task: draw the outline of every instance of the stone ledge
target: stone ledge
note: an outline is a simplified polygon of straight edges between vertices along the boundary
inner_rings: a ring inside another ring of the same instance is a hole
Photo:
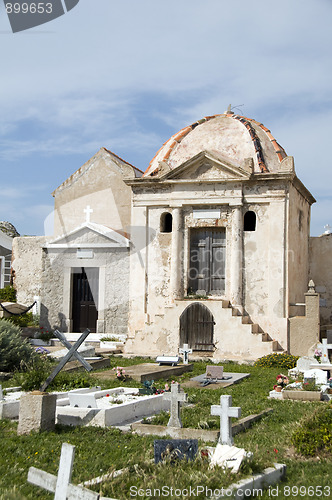
[[[219,436],[219,431],[215,430],[170,427],[158,425],[135,423],[131,425],[132,432],[133,431],[140,435],[169,436],[174,439],[199,439],[205,442],[215,442]],[[248,416],[240,420],[232,425],[232,434],[234,435],[245,430],[250,427],[250,425],[260,419],[265,415],[272,413],[274,409],[270,408],[258,414]]]
[[[279,464],[275,463],[273,467],[266,468],[262,473],[254,475],[229,486],[229,487],[224,489],[225,493],[217,496],[215,495],[208,498],[211,500],[218,500],[224,498],[229,498],[231,497],[237,500],[242,500],[246,497],[250,496],[250,492],[254,492],[252,491],[266,488],[271,485],[279,481],[285,476],[286,472],[286,464]],[[232,492],[231,495],[228,493]]]

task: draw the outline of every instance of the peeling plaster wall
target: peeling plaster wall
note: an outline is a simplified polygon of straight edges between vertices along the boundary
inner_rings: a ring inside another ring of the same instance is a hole
[[[35,296],[40,296],[41,292],[43,272],[43,256],[42,245],[46,242],[46,237],[18,237],[13,240],[12,255],[12,267],[15,274],[14,279],[14,283],[17,293],[17,302],[23,304],[29,305],[33,303]]]
[[[142,248],[140,258],[135,254],[131,256],[130,307],[129,341],[126,350],[138,349],[141,354],[148,353],[152,344],[159,348],[174,350],[179,340],[179,317],[175,320],[174,297],[180,299],[186,294],[189,259],[190,232],[193,227],[224,227],[226,232],[226,243],[225,294],[220,297],[232,301],[234,291],[233,278],[242,266],[242,292],[244,309],[259,326],[274,339],[287,349],[286,286],[286,264],[285,259],[286,233],[285,226],[287,206],[285,199],[285,183],[279,182],[243,184],[229,181],[224,183],[181,184],[133,187],[133,226],[145,226],[145,230],[131,234],[133,247]],[[239,245],[234,238],[234,212],[240,208],[241,220],[247,210],[255,211],[257,218],[256,231],[243,233],[243,247],[240,241],[241,255],[237,256]],[[165,211],[174,214],[176,210],[180,211],[181,223],[180,234],[170,233],[160,234],[160,217]],[[179,283],[172,297],[172,242],[176,235],[181,241],[176,271],[179,275]],[[221,215],[216,219],[194,219],[192,210],[218,208]],[[254,336],[249,336],[247,341],[253,341],[250,349],[247,345],[247,356],[255,356],[251,350],[255,344]],[[270,349],[272,345],[262,347],[260,339],[255,353]],[[245,346],[234,347],[234,352],[241,353]],[[230,324],[229,336],[235,336]],[[229,326],[223,325],[224,335]],[[215,307],[221,306],[217,298]],[[209,307],[215,301],[209,299]],[[239,333],[243,326],[237,326]],[[227,313],[223,312],[223,322]],[[174,331],[169,328],[172,323]]]
[[[98,333],[110,334],[115,333],[126,334],[128,329],[129,285],[129,249],[117,249],[105,251],[98,249],[94,249],[94,259],[77,259],[76,250],[68,250],[64,252],[54,251],[44,251],[43,266],[43,277],[41,303],[41,324],[48,328],[59,328],[63,331],[72,331],[71,292],[72,280],[71,275],[73,268],[82,268],[95,267],[99,268],[99,286],[98,321],[101,325],[98,329]]]
[[[309,278],[313,280],[316,286],[316,291],[319,293],[324,305],[320,307],[320,316],[321,326],[328,325],[332,326],[332,234],[324,234],[319,237],[311,237],[310,242],[309,263],[310,267],[309,272]]]
[[[289,294],[288,299],[289,303],[303,303],[303,298],[308,288],[309,252],[310,218],[310,206],[306,199],[297,191],[293,185],[289,186],[289,206],[288,229],[288,284]],[[290,309],[291,313],[295,309]]]
[[[122,180],[135,177],[134,170],[131,166],[115,161],[110,154],[102,148],[99,152],[84,165],[61,186],[55,192],[54,233],[54,237],[66,234],[87,220],[84,209],[89,205],[93,211],[90,216],[92,221],[121,231],[128,231],[130,224],[131,200],[131,189]]]

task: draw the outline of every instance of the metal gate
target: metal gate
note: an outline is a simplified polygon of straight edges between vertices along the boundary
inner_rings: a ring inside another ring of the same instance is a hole
[[[214,346],[213,340],[214,334],[214,326],[215,324],[213,316],[210,310],[205,305],[198,302],[196,302],[189,305],[183,312],[180,317],[180,346],[187,343],[192,350],[205,351],[214,351]]]
[[[92,332],[96,332],[96,325],[98,317],[97,305],[98,299],[98,288],[99,268],[80,268],[80,272],[73,272],[72,304],[73,332],[82,332],[88,328]]]

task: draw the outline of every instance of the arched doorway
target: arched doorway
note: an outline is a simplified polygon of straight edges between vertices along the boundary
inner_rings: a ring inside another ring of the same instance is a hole
[[[198,351],[214,351],[214,345],[213,341],[215,321],[211,312],[204,304],[199,302],[194,302],[187,307],[180,316],[180,346],[187,343],[191,349]]]

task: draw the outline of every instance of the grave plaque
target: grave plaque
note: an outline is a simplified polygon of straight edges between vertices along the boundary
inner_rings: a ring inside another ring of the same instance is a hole
[[[213,379],[222,380],[223,378],[223,366],[213,366],[208,365],[206,368],[206,372],[205,377],[207,379]]]
[[[198,440],[194,439],[181,439],[177,440],[154,440],[154,456],[155,464],[162,462],[174,463],[185,458],[186,461],[194,459],[197,453],[198,449]]]

